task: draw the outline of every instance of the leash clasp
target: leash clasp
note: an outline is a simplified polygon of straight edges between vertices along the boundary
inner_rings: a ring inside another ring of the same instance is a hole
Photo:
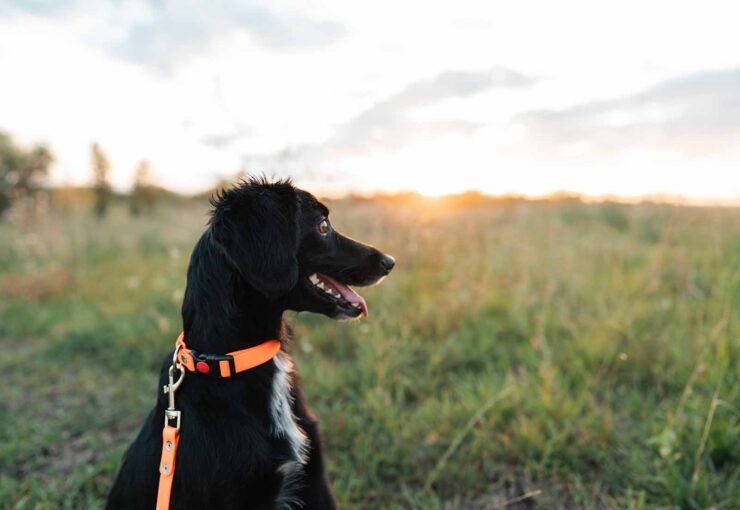
[[[169,425],[170,421],[175,420],[176,424],[175,428],[179,431],[181,419],[181,412],[175,408],[175,393],[182,383],[185,376],[185,372],[184,368],[177,360],[177,355],[182,345],[178,344],[173,355],[173,362],[168,371],[168,384],[164,385],[163,392],[168,395],[168,407],[165,411],[165,427]],[[175,382],[175,372],[179,372],[179,377]]]
[[[181,420],[181,412],[178,410],[171,410],[167,409],[165,412],[165,421],[164,419],[165,426],[168,426],[171,420],[175,420],[175,427],[179,432]]]

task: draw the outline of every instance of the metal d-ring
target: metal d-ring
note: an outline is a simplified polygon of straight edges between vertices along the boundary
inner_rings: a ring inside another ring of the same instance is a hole
[[[178,361],[178,355],[179,351],[183,348],[182,344],[178,342],[173,353],[172,362],[173,365],[179,364]]]

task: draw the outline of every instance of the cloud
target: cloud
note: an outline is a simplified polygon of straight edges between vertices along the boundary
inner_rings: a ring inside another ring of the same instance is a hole
[[[199,1],[183,0],[172,2],[146,0],[88,4],[83,0],[37,0],[29,2],[14,0],[2,10],[5,14],[24,13],[73,22],[77,16],[95,18],[97,29],[88,35],[91,43],[113,56],[163,72],[169,71],[182,59],[204,50],[217,37],[236,31],[246,31],[256,43],[273,50],[305,50],[330,44],[344,35],[345,29],[341,24],[328,20],[314,19],[296,11],[276,10],[269,4],[256,1],[239,2],[226,0]]]
[[[244,139],[253,134],[253,130],[250,128],[242,124],[238,124],[226,131],[206,134],[200,137],[200,141],[202,144],[215,149],[225,149],[231,146],[237,142]]]
[[[425,121],[415,121],[407,118],[406,114],[415,109],[436,104],[449,99],[469,97],[494,88],[521,88],[532,84],[534,80],[512,70],[497,68],[490,70],[469,72],[451,71],[442,72],[432,79],[419,81],[410,84],[402,90],[361,113],[342,127],[336,137],[330,144],[334,151],[355,153],[380,149],[392,149],[406,145],[417,139],[452,133],[471,134],[479,128],[481,124],[463,120],[452,119]]]
[[[391,152],[408,146],[419,140],[427,140],[444,135],[455,134],[466,136],[472,135],[481,128],[483,124],[462,119],[448,118],[425,120],[414,120],[410,114],[420,108],[432,106],[447,100],[470,97],[494,89],[514,89],[527,87],[535,83],[534,79],[507,68],[495,68],[481,71],[445,71],[430,79],[413,82],[394,94],[363,111],[347,122],[339,126],[334,136],[322,143],[287,148],[274,155],[261,156],[247,155],[247,163],[257,161],[261,164],[271,160],[277,160],[284,164],[292,162],[298,163],[359,156],[377,151]]]
[[[381,116],[389,116],[411,108],[425,106],[439,102],[446,99],[471,96],[495,88],[518,88],[528,86],[534,83],[533,79],[515,71],[503,68],[497,68],[488,70],[468,72],[452,71],[442,72],[432,79],[414,82],[410,84],[401,91],[375,105],[363,114],[367,118],[375,118]]]
[[[610,100],[586,103],[563,110],[543,110],[526,112],[516,117],[515,121],[526,128],[525,147],[534,146],[545,152],[560,151],[579,146],[587,152],[603,155],[612,155],[626,150],[641,149],[665,150],[682,156],[695,157],[711,155],[728,151],[736,151],[740,143],[740,68],[690,74],[664,82],[641,93]]]

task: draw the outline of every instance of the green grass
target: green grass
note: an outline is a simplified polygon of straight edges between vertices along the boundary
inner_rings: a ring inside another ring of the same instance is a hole
[[[397,270],[380,286],[363,292],[371,308],[368,321],[340,324],[318,316],[289,314],[297,332],[293,350],[312,406],[323,427],[330,475],[342,508],[476,509],[511,508],[736,508],[740,507],[740,214],[737,209],[687,208],[653,205],[526,203],[436,211],[434,206],[341,202],[334,204],[333,225],[351,235],[375,244],[397,257]],[[120,208],[102,223],[69,207],[27,223],[0,223],[0,508],[100,508],[125,449],[155,401],[158,366],[180,330],[179,310],[189,253],[206,220],[204,203],[160,209],[153,217],[131,218]]]

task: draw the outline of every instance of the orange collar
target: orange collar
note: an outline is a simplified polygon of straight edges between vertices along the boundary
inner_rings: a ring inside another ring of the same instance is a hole
[[[219,378],[226,378],[260,365],[270,360],[279,352],[281,344],[279,340],[268,340],[256,346],[241,350],[231,352],[224,355],[204,354],[188,348],[184,341],[184,333],[181,333],[176,342],[177,359],[187,370]]]

